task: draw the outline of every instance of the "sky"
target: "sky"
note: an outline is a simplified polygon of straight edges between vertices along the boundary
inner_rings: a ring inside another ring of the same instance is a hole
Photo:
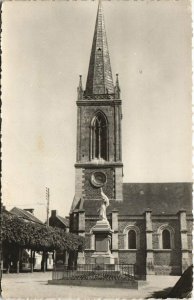
[[[76,159],[76,105],[79,74],[82,74],[84,87],[86,81],[98,2],[89,0],[69,1],[18,1],[4,2],[2,10],[2,115],[3,119],[2,132],[2,156],[3,160],[2,171],[2,183],[3,203],[9,211],[14,206],[22,208],[35,208],[34,214],[44,221],[46,217],[46,187],[50,188],[50,210],[56,209],[61,216],[68,215],[74,194],[75,182],[74,164]],[[124,169],[124,182],[182,182],[191,181],[191,67],[191,13],[190,2],[185,0],[179,1],[156,1],[102,0],[113,77],[119,73],[123,111],[122,130],[122,145]]]

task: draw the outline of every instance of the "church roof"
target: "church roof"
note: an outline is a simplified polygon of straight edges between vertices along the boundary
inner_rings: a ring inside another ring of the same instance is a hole
[[[114,88],[109,54],[106,34],[103,14],[101,1],[99,1],[98,9],[97,14],[93,40],[90,59],[87,80],[86,85],[85,96],[91,95],[89,96],[100,94],[114,94]]]
[[[192,183],[123,183],[123,201],[110,200],[110,204],[107,210],[107,214],[111,213],[113,209],[117,209],[120,215],[141,215],[148,209],[150,209],[154,215],[159,215],[161,214],[170,215],[178,213],[179,210],[184,209],[187,211],[187,215],[192,213]],[[98,200],[85,200],[83,204],[83,208],[86,212],[86,215],[97,215],[97,212],[102,202]]]

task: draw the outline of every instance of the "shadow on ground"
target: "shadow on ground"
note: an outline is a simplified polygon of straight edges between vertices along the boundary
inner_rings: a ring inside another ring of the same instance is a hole
[[[156,291],[155,291],[145,299],[155,298],[156,299],[164,299],[168,298],[168,295],[172,288],[173,287],[168,287],[170,288],[166,288],[162,290]]]
[[[193,283],[193,265],[190,265],[182,275],[174,286],[173,288],[167,288],[160,291],[156,291],[151,294],[147,299],[152,298],[162,298],[160,299],[173,298],[180,299],[187,298],[187,299],[192,297]]]

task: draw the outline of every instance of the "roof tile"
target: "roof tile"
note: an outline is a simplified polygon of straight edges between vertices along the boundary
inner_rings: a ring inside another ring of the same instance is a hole
[[[192,214],[192,183],[123,183],[123,201],[110,200],[110,204],[107,210],[107,215],[114,209],[118,209],[120,215],[140,215],[144,213],[148,208],[152,210],[152,213],[156,215],[161,214],[176,214],[180,210],[184,208],[188,214]],[[97,212],[102,202],[98,200],[85,200],[83,206],[86,212],[86,215],[98,215]]]

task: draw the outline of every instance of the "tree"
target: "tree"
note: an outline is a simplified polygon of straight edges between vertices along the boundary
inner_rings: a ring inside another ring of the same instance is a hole
[[[59,250],[63,251],[67,250],[68,252],[75,251],[73,252],[83,251],[85,246],[85,242],[84,238],[74,234],[70,233],[66,233],[61,229],[39,224],[26,221],[18,216],[10,215],[3,213],[2,218],[2,235],[3,247],[5,255],[7,254],[7,259],[9,262],[9,254],[16,250],[17,254],[15,259],[19,261],[19,251],[22,249],[26,249],[36,251],[43,251],[43,262],[45,258],[45,254],[49,251]]]

